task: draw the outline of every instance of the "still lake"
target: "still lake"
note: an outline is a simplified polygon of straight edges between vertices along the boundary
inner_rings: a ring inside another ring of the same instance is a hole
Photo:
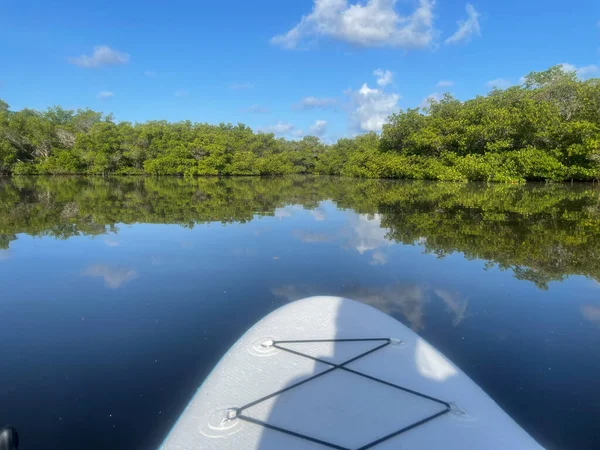
[[[10,423],[19,430],[23,450],[157,449],[191,396],[223,354],[255,321],[286,302],[312,295],[340,295],[373,305],[411,327],[460,367],[536,439],[549,449],[598,449],[600,414],[600,189],[591,185],[529,184],[525,186],[391,181],[298,176],[282,178],[193,179],[155,178],[16,178],[0,181],[0,425]]]

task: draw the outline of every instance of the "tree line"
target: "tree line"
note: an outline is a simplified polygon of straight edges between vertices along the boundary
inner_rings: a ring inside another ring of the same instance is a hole
[[[220,222],[224,224],[249,222],[258,216],[274,216],[277,208],[296,203],[307,209],[316,209],[321,201],[332,200],[341,208],[380,219],[380,226],[388,230],[386,238],[391,241],[411,245],[419,242],[426,251],[442,257],[461,251],[467,258],[487,261],[489,265],[512,271],[517,278],[533,282],[543,290],[550,281],[562,280],[570,275],[582,275],[600,282],[600,202],[597,189],[587,185],[568,186],[561,184],[489,184],[484,186],[466,183],[400,182],[374,179],[344,180],[334,177],[293,175],[285,177],[209,177],[187,178],[163,177],[15,177],[0,182],[0,249],[7,249],[20,234],[61,239],[82,235],[93,236],[119,232],[119,224],[150,223],[178,224],[190,228],[200,223]]]
[[[600,179],[600,79],[578,80],[574,72],[567,72],[559,65],[542,72],[533,72],[525,77],[522,84],[505,89],[494,89],[488,94],[463,102],[446,93],[441,100],[430,100],[427,107],[402,110],[390,117],[381,134],[369,133],[350,138],[343,138],[331,145],[325,145],[316,137],[308,136],[296,141],[277,138],[272,134],[256,132],[244,125],[154,121],[143,123],[115,122],[112,116],[88,109],[73,111],[56,106],[43,111],[27,109],[13,111],[0,99],[0,175],[54,175],[77,174],[102,175],[161,175],[196,176],[319,174],[374,178],[424,179],[450,181],[492,181],[516,183],[528,180],[563,181],[570,180],[591,181]]]

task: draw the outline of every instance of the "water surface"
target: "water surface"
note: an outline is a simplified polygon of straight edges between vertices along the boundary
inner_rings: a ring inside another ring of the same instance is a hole
[[[318,177],[212,179],[132,178],[39,178],[0,180],[0,307],[2,312],[0,374],[0,423],[11,423],[20,430],[23,449],[156,449],[194,392],[224,352],[253,323],[280,305],[310,295],[341,295],[368,303],[402,321],[447,355],[499,403],[523,427],[548,449],[593,449],[597,445],[600,398],[600,190],[590,185],[538,185],[516,186],[362,180]]]

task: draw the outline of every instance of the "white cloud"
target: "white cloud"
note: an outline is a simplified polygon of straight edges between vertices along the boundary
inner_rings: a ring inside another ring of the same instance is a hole
[[[277,124],[266,126],[258,130],[264,133],[272,133],[277,135],[281,135],[289,133],[295,129],[295,126],[289,123],[279,121]]]
[[[150,71],[146,70],[148,71],[144,71],[144,74],[146,77],[153,78],[157,75],[156,74],[154,71]]]
[[[115,50],[107,46],[95,46],[92,56],[86,55],[81,55],[78,57],[69,58],[69,63],[86,68],[95,68],[105,66],[125,64],[129,61],[130,55],[126,53]]]
[[[383,265],[387,264],[388,260],[388,256],[384,253],[380,251],[375,251],[371,256],[371,260],[369,264],[372,265]]]
[[[440,80],[436,85],[436,87],[451,87],[454,85],[454,81],[448,80]]]
[[[589,65],[581,67],[576,67],[575,65],[568,63],[562,63],[558,65],[560,65],[565,72],[575,72],[578,78],[583,79],[590,78],[597,74],[600,74],[600,68],[596,65]]]
[[[562,63],[560,64],[559,64],[564,72],[576,72],[577,68],[573,65],[569,63]]]
[[[486,86],[490,88],[505,89],[511,86],[513,84],[508,80],[503,78],[499,78],[497,79],[491,80],[486,83]]]
[[[327,37],[352,44],[365,47],[378,47],[385,46],[403,48],[421,48],[426,47],[432,43],[435,33],[433,26],[434,17],[433,12],[435,0],[419,0],[417,8],[409,15],[403,16],[398,13],[395,8],[397,0],[369,0],[350,4],[348,0],[315,0],[313,8],[310,14],[303,16],[297,25],[286,33],[272,38],[271,43],[287,49],[295,49],[304,39],[311,38]]]
[[[435,294],[445,302],[449,311],[453,314],[453,326],[458,326],[467,316],[466,312],[468,307],[469,302],[468,299],[463,298],[457,294],[454,294],[446,290],[442,289],[434,289]]]
[[[112,247],[117,247],[120,245],[119,241],[112,238],[108,238],[104,241],[107,246]]]
[[[393,73],[388,70],[378,69],[373,72],[373,74],[377,77],[376,81],[379,86],[383,87],[391,83],[393,78]]]
[[[294,125],[286,122],[278,121],[276,124],[265,126],[257,129],[259,132],[266,133],[271,133],[279,137],[287,135],[293,137],[298,138],[302,138],[306,134],[303,129],[298,128]]]
[[[295,215],[295,214],[300,211],[304,208],[300,205],[286,205],[288,206],[277,208],[275,209],[274,213],[274,217],[279,218],[277,219],[281,220],[284,218],[291,217]]]
[[[479,14],[471,4],[467,4],[466,9],[468,16],[467,20],[461,20],[457,22],[458,28],[456,32],[445,41],[446,44],[454,44],[463,41],[467,42],[471,39],[473,35],[479,36],[480,34]]]
[[[255,104],[243,110],[246,112],[253,113],[269,113],[270,111],[268,108],[260,106],[261,105]]]
[[[600,324],[600,307],[592,305],[581,305],[580,310],[581,314],[588,320],[594,323]]]
[[[301,129],[294,129],[288,133],[292,136],[297,137],[303,137],[305,134],[303,130]]]
[[[433,101],[439,102],[445,96],[441,93],[435,92],[433,92],[423,99],[419,105],[420,108],[425,108],[429,107],[430,102]]]
[[[101,100],[106,100],[111,98],[114,97],[114,93],[109,91],[101,91],[97,94],[97,98]]]
[[[377,214],[370,216],[363,214],[355,215],[351,218],[351,225],[354,236],[350,239],[350,243],[361,255],[366,252],[384,247],[390,246],[394,243],[389,240],[386,236],[390,229],[381,226],[381,215]]]
[[[83,275],[103,278],[106,286],[113,289],[117,289],[125,283],[138,277],[139,276],[136,270],[129,268],[124,268],[114,267],[107,265],[91,265],[83,274]]]
[[[326,133],[327,125],[327,121],[323,120],[316,120],[315,124],[309,127],[309,131],[311,135],[317,136],[321,136]]]
[[[284,209],[279,208],[274,211],[274,217],[279,218],[277,219],[281,220],[284,218],[293,216],[292,215],[292,213]]]
[[[326,214],[324,210],[320,207],[316,209],[310,211],[311,216],[317,221],[324,221],[326,218]]]
[[[302,99],[299,103],[292,106],[292,109],[298,110],[309,109],[325,109],[330,108],[336,106],[337,102],[336,98],[321,98],[310,96]]]
[[[248,82],[245,82],[241,83],[233,83],[229,84],[229,89],[234,90],[245,90],[254,88],[256,86],[252,83]]]
[[[184,89],[180,89],[176,91],[175,90],[174,95],[177,97],[186,97],[189,95],[189,91],[188,91]]]
[[[387,123],[387,119],[397,108],[397,104],[400,98],[399,94],[391,93],[387,93],[382,89],[372,89],[368,87],[367,83],[364,83],[362,87],[357,91],[350,91],[346,92],[350,95],[354,110],[350,117],[356,127],[363,131],[381,131],[383,124]]]

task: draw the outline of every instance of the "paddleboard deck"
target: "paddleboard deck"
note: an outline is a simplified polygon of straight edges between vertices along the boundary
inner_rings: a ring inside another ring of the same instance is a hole
[[[221,360],[194,396],[162,445],[162,450],[266,450],[285,449],[290,450],[335,448],[340,450],[441,449],[471,449],[502,450],[513,448],[530,450],[542,448],[497,405],[492,399],[457,367],[418,335],[391,317],[367,305],[339,297],[312,297],[288,304],[271,313],[246,332]]]

